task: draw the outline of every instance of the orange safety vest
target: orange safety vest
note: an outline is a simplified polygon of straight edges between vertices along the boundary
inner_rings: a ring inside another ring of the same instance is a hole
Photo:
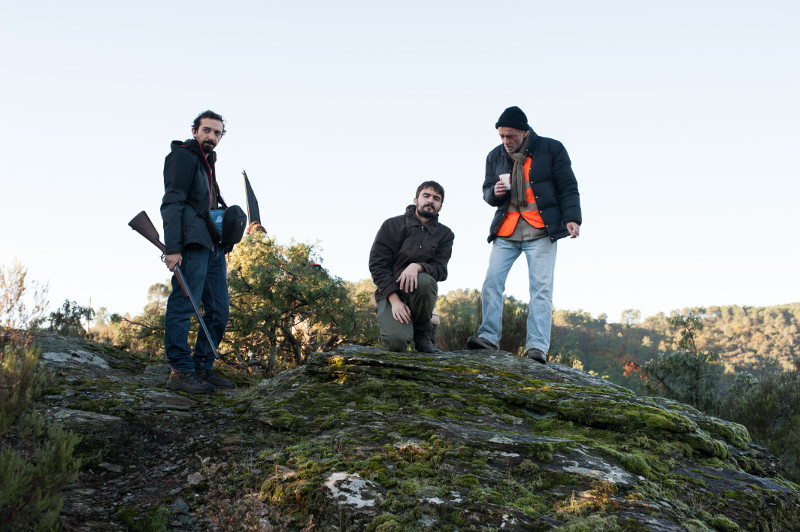
[[[529,156],[524,163],[524,170],[527,206],[520,208],[520,211],[511,211],[507,212],[497,231],[496,235],[500,237],[506,237],[512,235],[517,225],[521,213],[525,220],[535,228],[544,228],[545,225],[537,208],[531,186],[529,177],[532,160]],[[517,186],[513,182],[511,186]]]

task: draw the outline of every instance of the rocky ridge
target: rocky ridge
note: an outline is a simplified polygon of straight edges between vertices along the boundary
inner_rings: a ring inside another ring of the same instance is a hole
[[[37,407],[83,437],[84,464],[78,481],[69,489],[62,514],[66,530],[170,529],[321,530],[800,530],[800,487],[781,478],[776,460],[751,442],[744,427],[708,416],[681,403],[639,396],[620,386],[555,363],[543,366],[505,352],[465,351],[436,354],[389,353],[377,348],[347,346],[313,356],[307,365],[249,387],[198,398],[164,391],[168,367],[122,351],[86,342],[44,337],[42,362],[57,377]],[[248,378],[228,373],[245,385]]]

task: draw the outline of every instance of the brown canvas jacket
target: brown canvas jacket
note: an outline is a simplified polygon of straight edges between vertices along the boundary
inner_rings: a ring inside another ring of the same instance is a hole
[[[399,292],[403,295],[395,281],[403,270],[411,263],[417,263],[439,283],[447,278],[447,265],[451,256],[454,234],[448,227],[438,222],[438,216],[432,219],[425,225],[415,215],[416,208],[413,204],[408,206],[404,215],[391,218],[384,222],[378,232],[370,252],[369,266],[373,281],[377,285],[376,302],[385,299],[394,292]]]

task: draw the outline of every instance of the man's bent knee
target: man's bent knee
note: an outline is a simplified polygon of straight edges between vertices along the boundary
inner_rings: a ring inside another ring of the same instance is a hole
[[[418,274],[418,289],[422,291],[438,291],[437,281],[429,274],[423,272]]]
[[[406,350],[411,341],[411,337],[406,335],[401,336],[395,335],[382,335],[381,339],[388,349],[395,352],[400,352]]]

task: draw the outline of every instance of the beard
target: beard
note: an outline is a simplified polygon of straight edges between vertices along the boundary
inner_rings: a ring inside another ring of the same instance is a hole
[[[417,215],[424,218],[429,219],[433,218],[437,214],[432,206],[424,206],[422,207],[418,207],[416,211]]]
[[[202,143],[202,147],[205,152],[208,153],[214,150],[215,146],[214,142],[209,141],[205,141]]]

